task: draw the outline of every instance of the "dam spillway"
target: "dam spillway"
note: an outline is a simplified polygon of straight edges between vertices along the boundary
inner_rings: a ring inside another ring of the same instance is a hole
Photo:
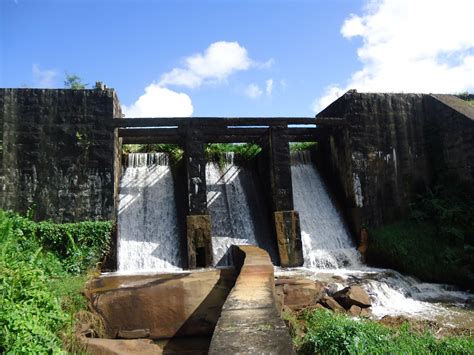
[[[293,192],[295,208],[299,213],[300,219],[304,259],[304,266],[308,268],[325,269],[334,269],[360,266],[360,256],[356,249],[343,220],[332,201],[323,181],[312,161],[309,150],[292,153],[291,171],[293,184]]]
[[[122,272],[167,271],[173,271],[180,270],[183,266],[183,258],[181,254],[181,248],[173,178],[169,163],[169,156],[165,153],[132,153],[127,155],[126,163],[124,167],[119,186],[117,254],[118,258],[118,270]]]
[[[226,153],[221,162],[210,162],[206,164],[207,198],[208,209],[211,217],[213,258],[215,266],[231,265],[229,249],[232,244],[239,245],[257,245],[268,252],[274,264],[278,264],[278,254],[269,224],[268,211],[263,198],[261,186],[256,173],[251,167],[238,165],[234,161],[234,153]]]

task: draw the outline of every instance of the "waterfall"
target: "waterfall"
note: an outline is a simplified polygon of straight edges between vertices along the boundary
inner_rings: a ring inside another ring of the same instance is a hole
[[[226,153],[223,160],[219,163],[211,162],[206,165],[207,197],[208,207],[211,218],[212,228],[212,241],[214,264],[220,266],[230,264],[229,247],[233,244],[239,245],[249,244],[261,247],[268,251],[274,262],[277,257],[276,243],[272,244],[271,233],[267,222],[265,204],[257,186],[256,174],[250,169],[234,165],[234,153]]]
[[[119,188],[118,221],[118,270],[126,272],[149,271],[168,271],[179,270],[182,265],[181,250],[173,179],[169,164],[169,156],[164,153],[133,153],[128,156],[121,178]]]
[[[291,167],[295,210],[299,211],[304,258],[304,269],[287,272],[299,274],[316,279],[330,279],[334,276],[343,282],[335,285],[339,289],[348,284],[358,283],[368,292],[373,302],[372,310],[375,317],[381,317],[387,314],[398,315],[419,316],[423,318],[434,319],[447,323],[455,323],[471,315],[468,310],[458,308],[453,310],[452,305],[465,305],[474,301],[473,294],[462,292],[451,286],[438,284],[420,282],[414,278],[403,275],[393,270],[370,268],[362,264],[361,260],[342,219],[332,201],[318,172],[312,163],[309,152],[298,152],[292,154],[292,163]],[[286,274],[283,270],[278,274]]]
[[[292,153],[291,171],[293,184],[293,195],[295,210],[299,211],[304,258],[304,266],[309,268],[328,269],[355,267],[360,265],[360,256],[352,242],[343,220],[331,200],[319,173],[312,164],[308,151]]]

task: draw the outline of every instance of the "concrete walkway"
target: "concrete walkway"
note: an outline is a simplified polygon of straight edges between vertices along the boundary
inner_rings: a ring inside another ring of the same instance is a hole
[[[235,246],[233,254],[234,264],[241,269],[235,285],[223,306],[221,315],[214,332],[208,354],[294,354],[291,338],[289,332],[281,318],[275,303],[274,269],[268,254],[263,250],[254,246]]]

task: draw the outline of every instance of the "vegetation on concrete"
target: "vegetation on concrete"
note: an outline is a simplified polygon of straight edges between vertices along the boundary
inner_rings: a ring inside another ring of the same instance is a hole
[[[295,143],[290,143],[290,150],[291,152],[302,151],[310,150],[317,147],[317,143],[315,142],[293,142]]]
[[[210,161],[220,162],[227,153],[233,153],[242,160],[250,160],[263,150],[259,145],[248,143],[244,144],[234,143],[210,143],[205,146],[206,158]],[[185,152],[177,145],[173,144],[129,144],[123,146],[123,153],[146,153],[161,152],[168,153],[174,162],[179,161]],[[318,144],[314,142],[302,142],[300,143],[290,143],[290,151],[301,151],[313,149]]]
[[[75,314],[86,307],[86,300],[80,293],[87,278],[85,271],[95,268],[108,250],[112,226],[112,222],[88,222],[65,224],[56,224],[49,222],[34,222],[28,218],[0,210],[0,353],[60,353],[73,348],[74,342],[73,334]]]
[[[159,152],[168,153],[172,162],[176,162],[182,159],[184,152],[178,145],[174,144],[130,144],[126,145],[123,145],[123,153],[154,153]]]
[[[319,310],[307,310],[300,313],[284,313],[284,319],[290,327],[292,333],[294,345],[298,354],[438,354],[466,354],[474,352],[474,337],[446,337],[438,339],[430,332],[419,333],[412,330],[409,323],[405,323],[397,328],[390,328],[373,321],[361,319],[352,319],[345,315],[332,313],[328,310],[317,309]]]
[[[393,268],[418,277],[426,281],[439,282],[455,284],[468,288],[474,286],[474,187],[467,183],[451,181],[440,181],[436,186],[419,197],[417,202],[413,204],[410,219],[398,222],[370,232],[368,255],[369,262],[382,266]]]
[[[215,144],[206,144],[205,151],[207,160],[217,162],[223,165],[225,162],[225,157],[227,153],[233,153],[237,157],[239,161],[248,161],[255,157],[262,149],[259,145],[248,143],[243,144],[227,143],[217,143]]]

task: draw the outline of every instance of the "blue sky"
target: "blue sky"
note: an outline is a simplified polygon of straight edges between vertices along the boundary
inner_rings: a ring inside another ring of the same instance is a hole
[[[0,0],[0,87],[62,87],[66,72],[79,75],[90,86],[99,80],[116,89],[125,112],[130,116],[311,116],[351,87],[360,91],[447,92],[474,91],[474,34],[471,23],[474,2],[469,0],[313,0],[256,0],[252,1],[222,0],[161,1],[103,0]]]

